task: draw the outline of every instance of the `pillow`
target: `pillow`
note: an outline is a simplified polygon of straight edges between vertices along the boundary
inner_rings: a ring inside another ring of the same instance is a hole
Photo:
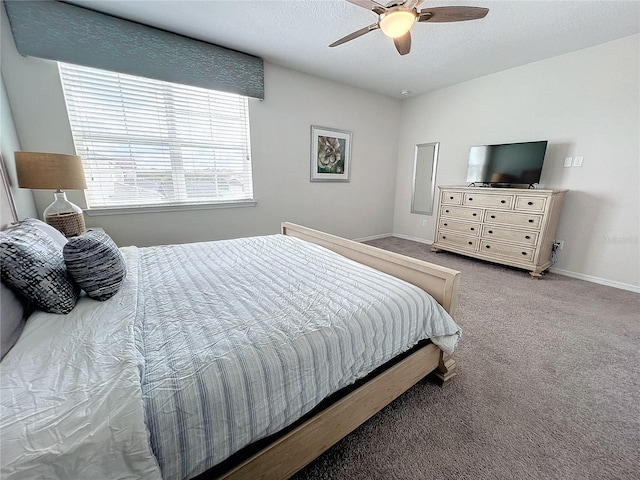
[[[0,248],[1,276],[3,282],[30,301],[34,303],[38,308],[47,312],[65,314],[70,312],[74,307],[78,298],[79,288],[68,278],[61,247],[47,233],[27,222],[19,222],[0,233]]]
[[[64,247],[63,254],[67,269],[71,277],[91,298],[102,301],[107,300],[117,293],[126,275],[126,267],[124,259],[119,249],[110,237],[105,232],[89,230],[82,235],[70,238]]]
[[[26,321],[25,308],[24,302],[21,298],[2,282],[0,293],[0,361],[15,343],[19,337],[24,327]]]
[[[52,226],[38,219],[32,218],[26,218],[22,222],[37,228],[45,233],[51,237],[58,246],[62,249],[67,242],[67,238],[58,230]]]

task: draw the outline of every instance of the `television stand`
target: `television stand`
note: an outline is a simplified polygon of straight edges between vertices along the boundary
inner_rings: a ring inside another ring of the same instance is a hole
[[[552,251],[564,196],[567,190],[554,190],[477,187],[441,186],[437,220],[437,229],[432,251],[448,251],[480,259],[528,270],[533,278],[538,279],[552,264]]]

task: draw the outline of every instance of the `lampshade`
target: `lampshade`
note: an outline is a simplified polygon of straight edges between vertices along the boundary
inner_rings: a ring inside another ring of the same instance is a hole
[[[86,231],[82,209],[76,205],[68,201],[62,189],[86,189],[87,187],[80,156],[63,154],[32,152],[15,152],[15,158],[19,188],[42,189],[55,189],[54,202],[44,210],[44,218],[46,222],[59,230],[67,237],[79,235]]]
[[[78,190],[87,188],[81,158],[77,155],[31,152],[15,152],[16,167],[19,187],[33,189]]]
[[[416,19],[416,15],[413,11],[405,10],[395,10],[384,15],[380,20],[379,25],[384,34],[392,38],[400,37],[408,32]]]

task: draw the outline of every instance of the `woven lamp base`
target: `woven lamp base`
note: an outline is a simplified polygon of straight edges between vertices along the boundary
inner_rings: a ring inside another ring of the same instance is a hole
[[[57,229],[67,237],[78,236],[86,232],[84,217],[82,213],[71,212],[69,213],[46,215],[45,219],[46,223]]]

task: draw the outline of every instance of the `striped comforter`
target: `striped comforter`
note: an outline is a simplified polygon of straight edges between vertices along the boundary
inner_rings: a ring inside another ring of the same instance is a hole
[[[367,375],[378,366],[426,338],[451,352],[461,334],[458,326],[434,300],[416,287],[347,259],[318,246],[282,234],[215,242],[142,248],[137,250],[139,285],[135,328],[136,342],[145,359],[142,388],[152,447],[165,479],[192,478],[249,444],[285,428],[335,391]]]

